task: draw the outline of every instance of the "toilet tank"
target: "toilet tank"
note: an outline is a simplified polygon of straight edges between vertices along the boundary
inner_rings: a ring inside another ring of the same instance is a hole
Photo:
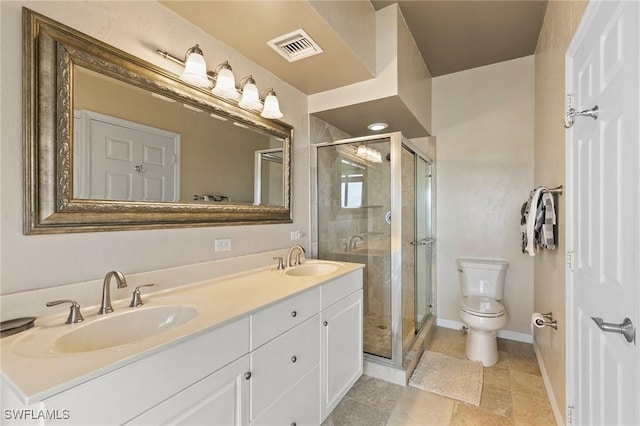
[[[460,274],[461,291],[463,296],[482,296],[492,298],[498,300],[502,300],[504,292],[504,287],[506,271],[509,265],[508,261],[489,259],[459,258],[457,261]]]

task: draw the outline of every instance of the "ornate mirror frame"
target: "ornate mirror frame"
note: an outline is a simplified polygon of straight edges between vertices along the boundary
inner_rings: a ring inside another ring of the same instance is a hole
[[[211,226],[286,223],[292,222],[290,204],[292,127],[283,122],[265,119],[228,101],[215,97],[208,91],[185,84],[174,75],[158,67],[23,7],[23,77],[24,221],[24,234],[32,234]],[[282,206],[263,206],[236,204],[220,204],[112,201],[73,198],[73,84],[74,64],[220,116],[230,120],[283,139],[284,201]]]

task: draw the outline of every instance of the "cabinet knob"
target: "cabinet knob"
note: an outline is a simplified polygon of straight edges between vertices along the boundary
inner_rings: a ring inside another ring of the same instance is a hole
[[[295,355],[291,357],[291,361],[294,363],[296,363],[297,359],[297,358]]]
[[[323,324],[323,326],[326,326],[324,327],[328,326],[328,322],[326,321],[324,321]]]
[[[292,422],[290,426],[297,426],[296,422]]]
[[[297,310],[296,312],[295,310],[291,312],[291,316],[294,317],[298,316],[297,315]]]
[[[252,373],[250,372],[246,372],[244,375],[245,380],[250,380],[251,376],[252,378]]]

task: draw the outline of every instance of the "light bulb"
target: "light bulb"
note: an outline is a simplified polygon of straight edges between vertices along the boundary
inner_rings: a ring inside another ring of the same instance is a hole
[[[263,107],[263,105],[259,98],[258,87],[253,83],[247,82],[244,86],[242,90],[242,97],[239,103],[240,107],[248,109],[261,110]]]
[[[273,91],[274,90],[270,90],[264,101],[264,108],[261,114],[262,117],[270,119],[277,119],[283,117],[283,115],[279,107],[279,102]]]
[[[235,79],[232,71],[230,66],[226,62],[219,66],[219,70],[217,73],[217,77],[215,86],[212,91],[215,95],[228,99],[237,99],[241,96],[236,89],[235,84]]]
[[[184,70],[180,76],[181,80],[182,80],[189,84],[199,87],[208,88],[212,86],[207,76],[206,65],[202,52],[197,44],[188,50],[185,59],[185,66]]]

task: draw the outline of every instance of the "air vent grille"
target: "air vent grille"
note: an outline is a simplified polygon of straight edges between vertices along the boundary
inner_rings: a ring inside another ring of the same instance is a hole
[[[298,60],[324,52],[315,41],[302,29],[299,29],[290,33],[283,35],[272,40],[266,43],[282,56],[290,62],[298,61]]]

